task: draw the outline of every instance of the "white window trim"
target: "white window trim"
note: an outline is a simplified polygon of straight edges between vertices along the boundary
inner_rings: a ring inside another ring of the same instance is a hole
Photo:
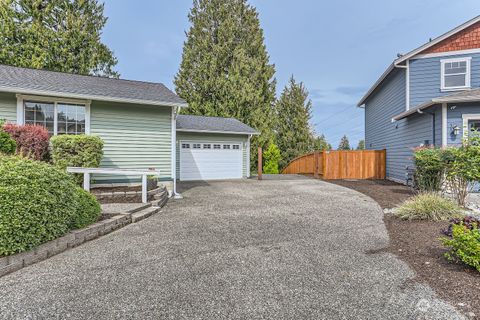
[[[91,112],[90,113],[91,105],[91,100],[85,100],[65,98],[51,97],[42,96],[28,95],[17,94],[17,124],[21,125],[25,124],[24,109],[24,101],[47,102],[54,103],[54,135],[57,135],[57,116],[58,118],[57,109],[57,105],[62,103],[69,104],[77,104],[85,106],[85,134],[89,135],[91,132],[90,124]]]
[[[444,59],[440,60],[441,64],[441,91],[454,91],[467,89],[471,88],[471,57],[464,57],[460,58]],[[450,63],[452,62],[466,62],[466,77],[465,86],[449,87],[445,87],[445,68],[444,68],[446,63]]]
[[[480,120],[480,114],[464,114],[462,115],[463,121],[463,138],[466,139],[468,138],[469,129],[468,128],[468,124],[469,120]]]

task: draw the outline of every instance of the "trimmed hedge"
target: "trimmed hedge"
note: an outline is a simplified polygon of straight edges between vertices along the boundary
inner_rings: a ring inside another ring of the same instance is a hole
[[[78,199],[77,200],[77,212],[74,216],[70,223],[70,229],[79,229],[87,226],[91,224],[96,222],[99,218],[101,214],[101,209],[100,205],[97,200],[93,195],[79,187],[77,187],[76,190]]]
[[[37,125],[18,125],[10,123],[3,124],[3,130],[9,134],[16,143],[16,153],[25,157],[28,157],[35,160],[43,160],[48,159],[49,143],[49,136],[48,131],[44,127]]]
[[[16,156],[5,156],[0,158],[0,256],[29,250],[45,242],[58,238],[72,229],[84,227],[96,221],[100,214],[100,206],[93,196],[76,185],[74,179],[62,169],[45,163]]]
[[[7,255],[28,250],[44,242],[60,237],[69,230],[69,224],[77,209],[77,198],[76,187],[71,177],[65,172],[48,164],[15,156],[0,157],[0,255]]]
[[[1,130],[1,127],[0,130],[0,154],[11,155],[15,153],[16,149],[16,144],[15,140],[12,139],[9,134]]]
[[[63,169],[70,166],[73,167],[99,167],[101,161],[103,157],[103,141],[100,137],[84,135],[59,135],[51,138],[52,148],[52,160],[55,165]],[[74,175],[77,183],[81,184],[83,180],[83,175]]]

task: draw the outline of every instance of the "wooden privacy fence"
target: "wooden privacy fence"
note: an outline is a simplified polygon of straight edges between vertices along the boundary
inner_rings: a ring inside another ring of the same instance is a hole
[[[369,150],[347,151],[341,151],[326,151],[309,153],[294,159],[288,165],[282,172],[284,174],[313,174],[315,177],[329,180],[340,179],[385,179],[386,173],[386,150]]]

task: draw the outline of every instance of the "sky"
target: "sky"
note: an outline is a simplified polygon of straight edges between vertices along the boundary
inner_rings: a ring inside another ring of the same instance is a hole
[[[401,2],[388,0],[357,1],[289,0],[250,0],[249,3],[257,8],[271,62],[276,66],[277,92],[279,96],[291,75],[305,84],[313,104],[312,126],[317,134],[324,134],[335,149],[342,136],[347,135],[353,148],[364,135],[364,110],[355,106],[357,102],[396,57],[398,53],[405,53],[480,14],[480,2],[476,0],[405,0]],[[192,0],[105,0],[105,11],[108,21],[103,34],[103,40],[114,52],[119,61],[116,68],[124,79],[161,82],[174,91],[173,79],[179,68],[185,35],[190,26],[187,15],[192,5]]]

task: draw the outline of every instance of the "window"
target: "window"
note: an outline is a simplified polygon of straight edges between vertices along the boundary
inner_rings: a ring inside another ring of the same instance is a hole
[[[238,145],[234,145],[232,146],[234,150],[239,150],[240,148],[240,146]]]
[[[19,106],[23,106],[19,119],[22,119],[24,124],[39,125],[44,126],[48,131],[50,135],[69,134],[83,134],[88,133],[87,122],[87,105],[85,104],[61,103],[54,100],[50,101],[39,98],[38,102],[33,96],[31,100],[24,100],[19,97],[22,102]]]
[[[230,149],[230,145],[225,145],[227,144],[223,145],[223,149]]]
[[[190,148],[190,144],[184,143],[182,145],[182,149],[189,149]]]
[[[196,149],[201,149],[201,144],[193,144],[193,148]]]
[[[452,90],[470,88],[470,72],[471,58],[459,58],[457,59],[453,59],[441,60],[441,90]]]
[[[221,149],[221,145],[219,144],[214,144],[214,149]]]
[[[206,149],[211,149],[211,144],[203,144],[203,148]]]

